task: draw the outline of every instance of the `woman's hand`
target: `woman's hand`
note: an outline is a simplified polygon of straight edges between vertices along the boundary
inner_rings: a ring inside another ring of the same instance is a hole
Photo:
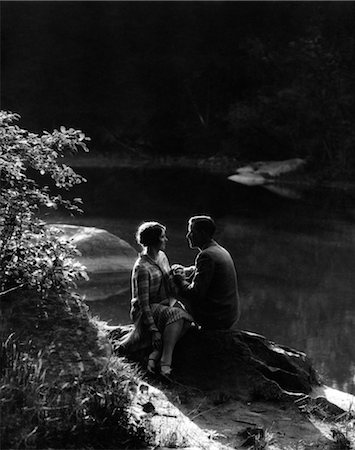
[[[161,333],[158,331],[153,331],[152,334],[152,345],[154,349],[160,349],[162,344],[162,340]]]

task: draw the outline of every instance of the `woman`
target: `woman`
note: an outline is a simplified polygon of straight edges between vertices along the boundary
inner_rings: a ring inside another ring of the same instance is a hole
[[[194,319],[186,310],[183,305],[174,298],[173,287],[169,262],[164,252],[167,240],[165,227],[157,222],[146,222],[139,226],[136,235],[137,242],[142,246],[143,250],[134,265],[132,273],[132,286],[131,317],[136,327],[129,339],[151,342],[152,350],[149,356],[147,370],[153,373],[160,365],[160,373],[164,376],[170,376],[173,351],[177,340],[187,331]]]

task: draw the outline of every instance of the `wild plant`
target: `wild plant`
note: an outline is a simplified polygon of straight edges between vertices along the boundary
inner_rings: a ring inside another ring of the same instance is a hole
[[[35,357],[31,356],[31,342],[17,344],[13,335],[2,346],[7,356],[1,378],[0,399],[3,420],[0,426],[2,448],[104,448],[112,447],[113,443],[119,444],[120,448],[136,448],[135,445],[144,446],[138,430],[128,428],[128,416],[129,398],[126,387],[129,382],[137,376],[137,372],[118,358],[114,358],[103,372],[98,376],[88,379],[82,377],[65,375],[54,380],[47,376],[44,359],[47,348],[39,352]]]
[[[84,182],[84,178],[77,174],[69,167],[59,162],[68,152],[75,153],[81,150],[88,151],[86,143],[89,139],[82,131],[63,127],[50,133],[45,131],[40,135],[27,131],[14,123],[19,120],[20,115],[0,110],[0,274],[0,298],[4,299],[28,290],[37,291],[39,299],[45,299],[51,291],[61,295],[68,293],[78,278],[86,276],[84,268],[75,259],[77,252],[74,246],[60,235],[59,231],[48,227],[39,216],[40,211],[47,208],[52,209],[63,208],[72,213],[81,211],[79,206],[81,199],[76,198],[72,200],[64,199],[60,193],[51,193],[47,183],[51,182],[55,189],[67,191],[77,184]],[[43,180],[41,186],[35,179]]]

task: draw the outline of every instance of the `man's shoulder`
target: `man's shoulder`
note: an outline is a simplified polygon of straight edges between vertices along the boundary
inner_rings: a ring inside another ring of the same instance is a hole
[[[203,249],[201,253],[209,254],[210,255],[224,253],[228,253],[228,252],[225,248],[215,241],[213,241],[209,246],[204,249]]]
[[[224,260],[224,261],[232,259],[231,255],[226,248],[225,248],[216,242],[212,245],[211,245],[205,249],[199,255],[203,254],[203,257],[212,259],[215,261],[219,261]]]

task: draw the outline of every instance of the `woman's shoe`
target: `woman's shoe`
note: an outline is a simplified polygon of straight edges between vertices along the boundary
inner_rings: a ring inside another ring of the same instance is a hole
[[[161,355],[161,352],[158,350],[154,350],[149,354],[148,359],[147,368],[147,372],[151,374],[155,374],[156,373],[157,365]]]
[[[160,364],[160,374],[163,376],[170,376],[172,372],[172,369],[170,364]]]
[[[160,377],[162,382],[165,383],[170,384],[174,383],[173,374],[173,372],[171,366],[168,364],[160,364]]]
[[[153,358],[149,358],[148,361],[147,368],[147,372],[152,373],[150,374],[155,374],[156,370],[156,360]]]

